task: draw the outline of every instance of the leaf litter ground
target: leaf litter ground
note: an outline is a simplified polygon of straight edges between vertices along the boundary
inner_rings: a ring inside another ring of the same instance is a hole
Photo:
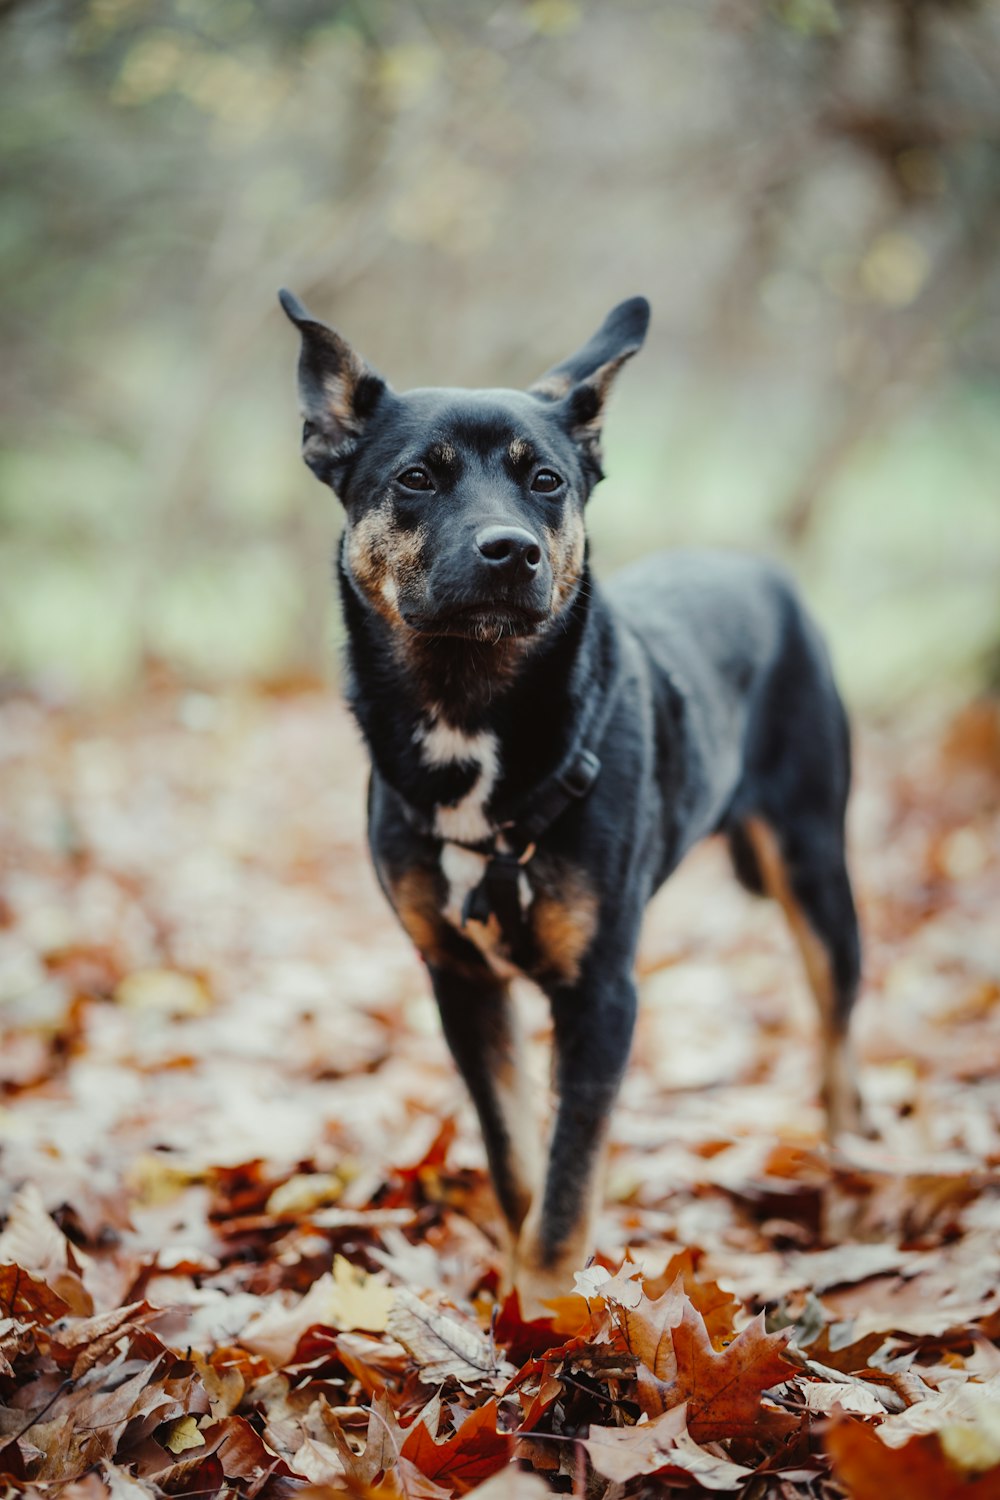
[[[541,1496],[555,1489],[605,1500],[678,1491],[763,1497],[1000,1498],[1000,722],[990,706],[971,707],[944,733],[863,733],[851,839],[866,942],[866,986],[857,1028],[878,1139],[827,1151],[819,1135],[815,1021],[781,915],[738,889],[717,846],[699,849],[651,908],[641,955],[643,1014],[617,1115],[598,1257],[543,1321],[526,1322],[512,1300],[498,1308],[497,1219],[474,1121],[446,1052],[420,966],[381,902],[363,848],[364,761],[350,723],[328,693],[202,695],[163,690],[124,710],[72,713],[19,697],[0,708],[0,1003],[4,1037],[0,1123],[0,1484],[5,1495],[136,1496]],[[541,1101],[546,1075],[544,1002],[524,992]]]

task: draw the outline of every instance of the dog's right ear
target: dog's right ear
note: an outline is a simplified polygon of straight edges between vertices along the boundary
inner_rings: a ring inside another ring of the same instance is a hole
[[[365,425],[388,390],[387,384],[336,331],[312,317],[292,293],[284,289],[279,292],[280,305],[301,334],[298,380],[301,411],[304,419],[302,447],[304,461],[321,481],[337,488],[346,466],[355,453]]]

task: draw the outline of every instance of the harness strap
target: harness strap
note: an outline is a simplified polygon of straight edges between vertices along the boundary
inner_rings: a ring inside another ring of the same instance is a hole
[[[593,746],[600,745],[613,708],[621,678],[620,645],[616,642],[608,687],[585,716],[568,755],[555,772],[510,809],[510,815],[498,824],[498,830],[492,839],[466,843],[459,840],[442,840],[488,857],[481,881],[467,893],[462,910],[462,926],[471,920],[484,923],[495,915],[504,938],[513,949],[524,935],[525,925],[519,886],[521,872],[534,853],[536,842],[572,804],[588,796],[601,771],[601,762]],[[410,824],[427,837],[440,838],[433,824],[417,809],[400,798],[402,809]]]

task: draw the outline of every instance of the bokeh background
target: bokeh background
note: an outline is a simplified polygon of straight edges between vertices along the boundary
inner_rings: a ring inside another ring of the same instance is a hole
[[[300,465],[293,374],[296,342],[274,299],[287,283],[397,384],[523,384],[582,341],[617,299],[641,290],[654,304],[651,340],[617,387],[606,438],[607,478],[591,505],[598,570],[655,547],[699,540],[764,550],[789,560],[828,630],[851,702],[874,717],[913,707],[941,713],[1000,680],[1000,6],[988,0],[356,0],[6,0],[0,7],[0,114],[5,162],[0,262],[5,439],[0,478],[0,660],[6,684],[81,699],[130,692],[155,670],[201,685],[337,675],[337,617],[328,575],[340,507]]]

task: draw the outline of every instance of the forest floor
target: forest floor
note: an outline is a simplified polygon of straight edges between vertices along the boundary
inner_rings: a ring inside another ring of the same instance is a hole
[[[866,949],[866,986],[856,1014],[864,1091],[880,1135],[828,1151],[819,1132],[816,1019],[780,912],[737,887],[720,846],[699,848],[650,909],[642,947],[640,1032],[613,1125],[608,1191],[595,1261],[544,1322],[524,1323],[512,1301],[497,1310],[498,1224],[474,1119],[443,1043],[422,969],[376,891],[363,841],[364,760],[352,725],[331,692],[193,694],[163,689],[119,710],[69,711],[20,697],[0,705],[0,1016],[4,1037],[0,1076],[0,1493],[87,1498],[175,1495],[528,1497],[558,1489],[604,1500],[669,1492],[891,1500],[1000,1497],[1000,718],[985,706],[968,710],[942,732],[862,730],[850,836]],[[547,1074],[544,1003],[524,993],[541,1103]]]

